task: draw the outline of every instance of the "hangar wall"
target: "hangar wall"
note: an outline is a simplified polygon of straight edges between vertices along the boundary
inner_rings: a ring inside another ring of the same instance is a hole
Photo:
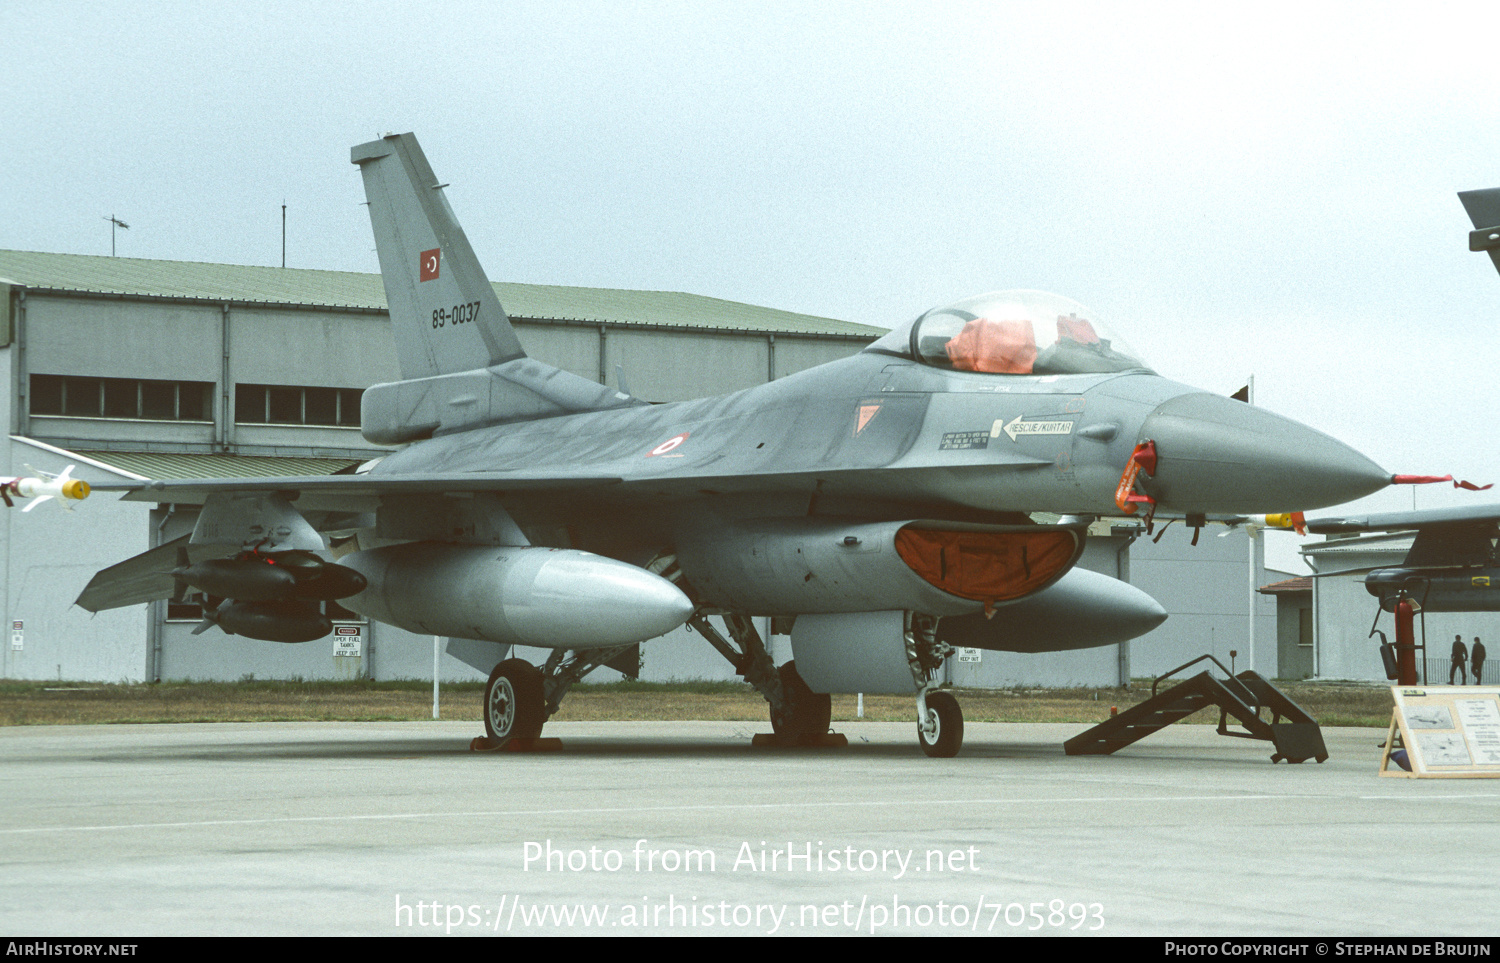
[[[144,606],[119,609],[92,615],[71,603],[96,570],[120,561],[119,548],[139,544],[147,524],[149,505],[99,500],[69,513],[48,502],[28,512],[0,509],[0,553],[5,561],[0,573],[0,596],[6,609],[1,678],[118,681],[142,681],[147,678],[145,661],[148,620]],[[120,473],[80,461],[65,452],[22,439],[8,438],[0,449],[5,455],[0,475],[28,474],[27,466],[56,474],[75,464],[73,476],[94,484],[125,479]]]
[[[1131,643],[1132,669],[1136,677],[1155,677],[1207,652],[1238,671],[1249,668],[1249,625],[1250,587],[1247,581],[1250,552],[1243,529],[1218,537],[1225,529],[1219,525],[1206,526],[1193,546],[1191,529],[1173,523],[1158,541],[1143,536],[1132,548],[1132,584],[1154,597],[1172,615],[1161,626]],[[1276,602],[1258,592],[1254,593],[1256,650],[1255,670],[1267,678],[1279,677]],[[1256,588],[1283,577],[1264,568],[1264,540],[1253,541]],[[1238,652],[1232,661],[1230,651]]]

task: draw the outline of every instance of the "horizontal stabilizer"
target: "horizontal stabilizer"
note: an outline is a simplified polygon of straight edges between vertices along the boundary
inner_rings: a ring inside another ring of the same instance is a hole
[[[91,612],[172,598],[177,594],[178,584],[171,573],[183,563],[182,553],[186,553],[188,562],[193,563],[234,554],[235,549],[222,546],[189,546],[190,534],[179,538],[97,572],[74,603]]]

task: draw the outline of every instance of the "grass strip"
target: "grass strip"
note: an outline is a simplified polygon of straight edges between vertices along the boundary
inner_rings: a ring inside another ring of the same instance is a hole
[[[304,721],[419,721],[431,719],[431,682],[313,681],[170,682],[155,684],[111,684],[0,680],[0,725]],[[553,718],[562,721],[649,721],[704,720],[766,722],[766,702],[748,686],[737,682],[620,683],[575,686]],[[1056,689],[956,690],[967,722],[1045,722],[1091,724],[1108,719],[1112,705],[1122,711],[1150,697],[1149,683],[1137,682],[1128,689]],[[1324,725],[1386,727],[1393,703],[1387,686],[1344,683],[1285,683],[1280,688]],[[443,684],[440,701],[442,719],[479,721],[484,686],[478,683]],[[911,697],[870,695],[864,698],[865,721],[916,721]],[[832,696],[835,723],[857,719],[855,695]],[[1205,709],[1188,718],[1191,723],[1218,724],[1217,709]]]

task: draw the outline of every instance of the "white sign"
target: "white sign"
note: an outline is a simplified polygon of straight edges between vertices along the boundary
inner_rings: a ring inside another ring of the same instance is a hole
[[[362,628],[358,626],[336,626],[334,633],[334,656],[359,658],[362,654]]]
[[[11,648],[15,651],[19,651],[23,649],[23,636],[24,620],[13,620],[11,636]]]
[[[981,663],[981,649],[969,647],[959,647],[957,650],[957,661],[961,663]]]
[[[1455,700],[1463,732],[1476,763],[1480,765],[1500,765],[1500,703],[1493,699],[1460,699]]]
[[[1014,441],[1021,435],[1066,435],[1071,434],[1074,424],[1073,420],[1045,421],[1023,421],[1022,417],[1018,416],[1007,424],[1001,419],[994,420],[989,436],[996,439],[1003,430]]]

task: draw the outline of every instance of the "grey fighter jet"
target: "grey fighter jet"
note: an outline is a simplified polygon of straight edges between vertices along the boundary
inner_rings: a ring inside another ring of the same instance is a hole
[[[1411,598],[1423,610],[1438,612],[1500,611],[1500,505],[1487,504],[1479,506],[1307,519],[1293,518],[1287,527],[1295,527],[1304,533],[1330,535],[1402,532],[1415,532],[1414,542],[1399,567],[1371,570],[1362,579],[1371,595],[1377,596],[1384,611],[1393,611],[1400,598]]]
[[[289,643],[325,635],[324,599],[413,632],[554,650],[542,667],[511,658],[494,665],[484,699],[487,731],[494,741],[536,737],[570,685],[629,646],[689,623],[768,699],[773,728],[792,737],[827,732],[830,692],[915,693],[920,744],[929,755],[954,755],[962,738],[961,710],[933,681],[953,644],[1032,653],[1113,644],[1144,634],[1166,618],[1157,602],[1127,584],[1075,567],[1091,519],[1106,515],[1180,517],[1197,526],[1214,517],[1335,505],[1386,487],[1393,476],[1349,447],[1293,421],[1165,379],[1081,304],[1032,290],[995,292],[929,311],[846,359],[722,397],[655,406],[527,357],[413,135],[392,135],[352,149],[366,189],[403,380],[369,388],[361,406],[364,437],[399,449],[360,474],[261,480],[155,481],[113,487],[135,500],[203,505],[194,534],[99,573],[78,601],[92,611],[197,589],[224,600],[208,617],[227,631]],[[795,661],[776,667],[750,617],[789,627]],[[353,535],[336,562],[327,545]],[[1062,520],[1038,525],[1031,512]]]

